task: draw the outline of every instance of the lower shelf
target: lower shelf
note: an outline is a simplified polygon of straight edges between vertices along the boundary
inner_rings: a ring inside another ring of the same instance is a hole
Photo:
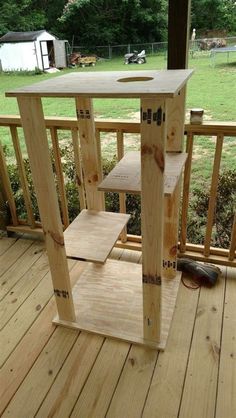
[[[138,264],[113,260],[108,260],[105,265],[98,265],[89,263],[78,280],[73,290],[73,296],[75,307],[77,322],[71,322],[60,320],[56,317],[53,322],[57,324],[102,335],[127,341],[133,343],[141,344],[161,350],[165,348],[174,310],[181,275],[178,271],[175,278],[171,280],[162,279],[162,310],[161,341],[158,343],[146,340],[143,337],[142,271],[142,266]]]

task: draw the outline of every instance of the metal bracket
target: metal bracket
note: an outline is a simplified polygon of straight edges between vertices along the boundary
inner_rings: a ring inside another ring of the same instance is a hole
[[[65,298],[69,298],[69,292],[65,290],[54,289],[54,292],[55,296],[61,297],[67,299]]]
[[[148,108],[147,111],[142,111],[142,107],[141,110],[141,121],[147,121],[147,124],[152,124],[150,123],[154,122],[159,126],[161,126],[162,122],[165,122],[165,113],[163,112],[161,107],[159,107],[156,112],[153,112],[152,109]]]
[[[142,281],[144,282],[142,283],[156,285],[161,285],[161,277],[159,276],[143,275]]]
[[[85,110],[81,109],[82,110],[77,109],[76,114],[77,112],[77,118],[80,119],[90,119],[91,117],[90,112],[89,110]]]

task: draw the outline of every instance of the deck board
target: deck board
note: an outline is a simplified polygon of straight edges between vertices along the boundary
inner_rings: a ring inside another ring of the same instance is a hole
[[[235,317],[236,271],[227,267],[219,284],[213,289],[190,290],[180,285],[175,312],[167,345],[165,352],[158,352],[100,336],[54,326],[51,321],[56,312],[49,273],[38,279],[39,283],[30,292],[26,277],[20,275],[13,287],[16,299],[22,292],[24,296],[11,318],[6,319],[6,325],[0,333],[0,355],[3,366],[0,373],[0,415],[4,417],[16,418],[43,417],[105,417],[114,418],[122,416],[133,418],[140,417],[151,418],[204,417],[231,418],[236,415],[235,390],[236,372],[235,349]],[[27,262],[30,247],[32,243],[25,247],[25,239],[14,241],[3,238],[0,242],[0,251],[8,264],[3,274],[8,274],[14,264]],[[134,262],[140,262],[140,253],[116,248],[111,254],[111,258]],[[83,263],[70,260],[72,283],[83,268]],[[44,263],[35,260],[33,275],[39,274]],[[4,296],[2,303],[6,303],[8,296]],[[39,261],[44,254],[39,254]],[[228,278],[225,272],[228,268]]]

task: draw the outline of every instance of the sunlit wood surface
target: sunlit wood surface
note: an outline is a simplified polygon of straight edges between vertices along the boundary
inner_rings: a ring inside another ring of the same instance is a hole
[[[217,286],[211,289],[203,287],[199,290],[189,290],[181,284],[179,291],[173,320],[165,352],[160,352],[112,339],[52,325],[52,320],[56,312],[47,258],[43,243],[22,237],[20,239],[3,237],[0,241],[0,329],[0,359],[1,369],[0,392],[0,413],[1,417],[20,418],[72,417],[81,418],[91,417],[128,418],[139,417],[152,418],[232,418],[236,416],[236,278],[236,269],[222,267],[222,276]],[[134,263],[140,262],[140,253],[121,249],[114,249],[110,257]],[[81,264],[74,260],[69,260],[72,281]]]

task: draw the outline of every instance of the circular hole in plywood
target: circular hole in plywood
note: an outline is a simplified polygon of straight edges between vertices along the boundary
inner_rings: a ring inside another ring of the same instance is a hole
[[[153,77],[145,77],[139,76],[141,77],[129,77],[123,78],[116,80],[119,82],[138,82],[142,81],[141,82],[153,80]]]

